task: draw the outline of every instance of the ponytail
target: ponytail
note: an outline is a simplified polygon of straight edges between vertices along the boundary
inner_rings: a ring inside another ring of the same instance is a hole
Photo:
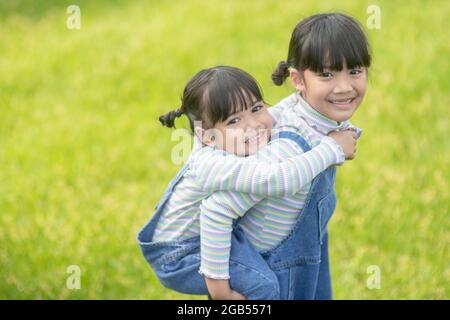
[[[175,110],[169,112],[169,113],[162,115],[159,118],[159,120],[163,126],[165,126],[169,128],[175,127],[175,119],[181,116],[184,113],[180,108]]]
[[[274,72],[272,74],[272,80],[275,85],[280,86],[282,85],[285,80],[289,75],[289,64],[285,61],[280,61],[278,65]]]

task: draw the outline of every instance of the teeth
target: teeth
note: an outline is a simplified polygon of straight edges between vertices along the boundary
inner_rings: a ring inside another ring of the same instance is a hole
[[[249,139],[248,137],[245,141],[245,143],[253,143],[259,139],[260,135],[259,133],[258,135]]]
[[[350,98],[352,99],[340,100],[330,100],[331,103],[338,104],[347,104],[349,103],[354,99]]]

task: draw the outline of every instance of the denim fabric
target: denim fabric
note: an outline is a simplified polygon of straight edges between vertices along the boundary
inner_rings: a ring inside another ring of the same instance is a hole
[[[280,288],[280,299],[332,299],[332,291],[329,264],[327,224],[333,213],[336,205],[336,197],[334,189],[335,174],[336,170],[334,166],[325,170],[313,180],[304,206],[299,215],[296,223],[289,236],[284,239],[277,247],[260,253],[278,277]],[[306,153],[311,149],[304,139],[297,134],[290,132],[281,132],[279,138],[287,138],[297,142]]]
[[[180,241],[157,242],[152,240],[155,228],[162,213],[162,209],[170,196],[175,186],[188,168],[187,163],[171,182],[163,197],[157,206],[156,211],[152,218],[139,233],[137,239],[144,257],[151,266],[162,284],[168,288],[182,293],[207,295],[208,292],[204,278],[198,271],[200,267],[200,236]],[[271,300],[280,298],[280,291],[276,275],[268,266],[262,257],[254,248],[243,233],[242,229],[234,225],[231,241],[230,262],[229,266],[230,278],[230,287],[251,300]]]
[[[230,256],[230,287],[252,300],[285,299],[332,299],[331,277],[329,268],[327,224],[335,208],[336,200],[334,189],[335,167],[330,167],[313,180],[304,206],[290,235],[276,247],[270,250],[258,253],[250,243],[241,229],[234,223]],[[207,295],[208,293],[204,277],[198,273],[200,266],[200,238],[196,237],[181,241],[159,242],[152,241],[153,234],[164,207],[174,188],[188,168],[189,161],[170,183],[158,205],[152,218],[140,231],[137,238],[144,257],[154,270],[158,278],[165,287],[182,293]],[[306,152],[312,149],[301,136],[292,132],[281,132],[278,137],[292,139]]]

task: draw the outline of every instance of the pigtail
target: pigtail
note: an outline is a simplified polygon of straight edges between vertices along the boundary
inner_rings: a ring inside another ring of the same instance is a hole
[[[165,126],[169,128],[171,128],[175,127],[175,119],[181,116],[184,112],[179,108],[178,109],[170,111],[169,113],[162,115],[159,118],[159,120],[163,126]]]
[[[282,85],[285,80],[289,75],[289,64],[285,61],[280,61],[277,67],[272,74],[272,80],[275,85],[280,86]]]

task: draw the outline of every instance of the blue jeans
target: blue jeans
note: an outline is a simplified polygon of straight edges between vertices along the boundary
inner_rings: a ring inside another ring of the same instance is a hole
[[[336,167],[330,167],[313,179],[305,204],[299,215],[296,223],[289,236],[282,241],[277,247],[261,253],[270,268],[274,271],[278,278],[281,292],[280,299],[332,299],[332,290],[329,263],[327,225],[335,209],[336,203],[336,198],[334,186]],[[297,142],[306,153],[311,148],[301,136],[290,132],[280,133],[283,138],[288,138]]]
[[[200,236],[178,241],[169,241],[163,242],[153,241],[153,235],[164,205],[178,182],[186,171],[188,164],[186,164],[171,182],[162,199],[156,208],[156,212],[152,218],[139,233],[137,238],[144,256],[155,272],[161,283],[166,287],[181,293],[192,294],[209,295],[203,275],[199,274],[200,262]],[[232,231],[229,270],[230,276],[230,287],[251,300],[271,300],[280,298],[280,290],[277,277],[261,256],[250,243],[240,227],[236,226]]]
[[[163,243],[159,242],[140,243],[143,254],[154,270],[160,281],[165,287],[181,293],[207,295],[208,292],[204,278],[198,271],[200,267],[200,241],[199,237],[195,237],[186,240]],[[280,298],[280,291],[277,277],[249,242],[241,229],[238,227],[233,230],[232,237],[229,268],[230,274],[230,287],[251,300],[271,300]]]

